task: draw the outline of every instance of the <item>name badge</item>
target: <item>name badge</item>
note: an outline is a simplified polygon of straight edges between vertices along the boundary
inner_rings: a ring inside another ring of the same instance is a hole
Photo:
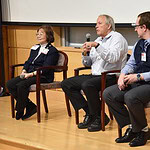
[[[141,61],[147,62],[146,61],[146,53],[144,52],[142,53],[141,54]]]
[[[49,49],[44,49],[40,52],[46,55],[49,51]]]

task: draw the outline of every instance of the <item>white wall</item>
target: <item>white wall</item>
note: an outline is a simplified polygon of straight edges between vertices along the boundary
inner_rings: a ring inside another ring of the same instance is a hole
[[[114,19],[116,24],[117,23],[131,23],[135,22],[135,19],[138,14],[144,11],[148,11],[150,8],[150,0],[141,0],[143,1],[137,0],[84,0],[2,0],[3,21],[16,22],[37,22],[64,23],[95,23],[98,15],[100,14],[104,14],[105,13],[111,15]]]

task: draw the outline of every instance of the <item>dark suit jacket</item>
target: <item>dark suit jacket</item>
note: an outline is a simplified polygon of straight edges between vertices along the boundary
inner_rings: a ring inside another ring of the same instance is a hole
[[[23,70],[24,69],[29,73],[35,71],[36,71],[36,69],[43,66],[56,65],[58,61],[59,57],[59,54],[57,49],[49,43],[48,43],[44,50],[44,52],[40,54],[36,59],[36,55],[37,56],[41,46],[38,44],[32,47],[31,50],[30,55],[27,61],[25,62],[24,66]],[[42,72],[42,76],[44,76],[47,80],[49,82],[53,82],[54,78],[54,71],[52,70],[43,70]]]

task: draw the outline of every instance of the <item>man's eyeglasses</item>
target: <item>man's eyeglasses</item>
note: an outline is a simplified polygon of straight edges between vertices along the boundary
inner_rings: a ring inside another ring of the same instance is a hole
[[[143,25],[140,24],[138,25],[134,23],[130,24],[135,28],[139,28],[138,27]]]

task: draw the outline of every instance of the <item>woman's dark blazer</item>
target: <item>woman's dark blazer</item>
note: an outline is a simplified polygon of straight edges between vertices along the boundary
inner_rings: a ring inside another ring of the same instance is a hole
[[[36,56],[37,56],[41,46],[38,44],[33,46],[31,49],[30,55],[28,59],[25,63],[23,69],[24,69],[29,73],[35,71],[36,71],[36,69],[43,66],[56,65],[58,61],[59,57],[59,55],[58,51],[54,46],[49,43],[48,43],[43,52],[36,58]],[[49,82],[53,82],[54,78],[54,70],[42,70],[42,76],[44,76],[47,80]]]

